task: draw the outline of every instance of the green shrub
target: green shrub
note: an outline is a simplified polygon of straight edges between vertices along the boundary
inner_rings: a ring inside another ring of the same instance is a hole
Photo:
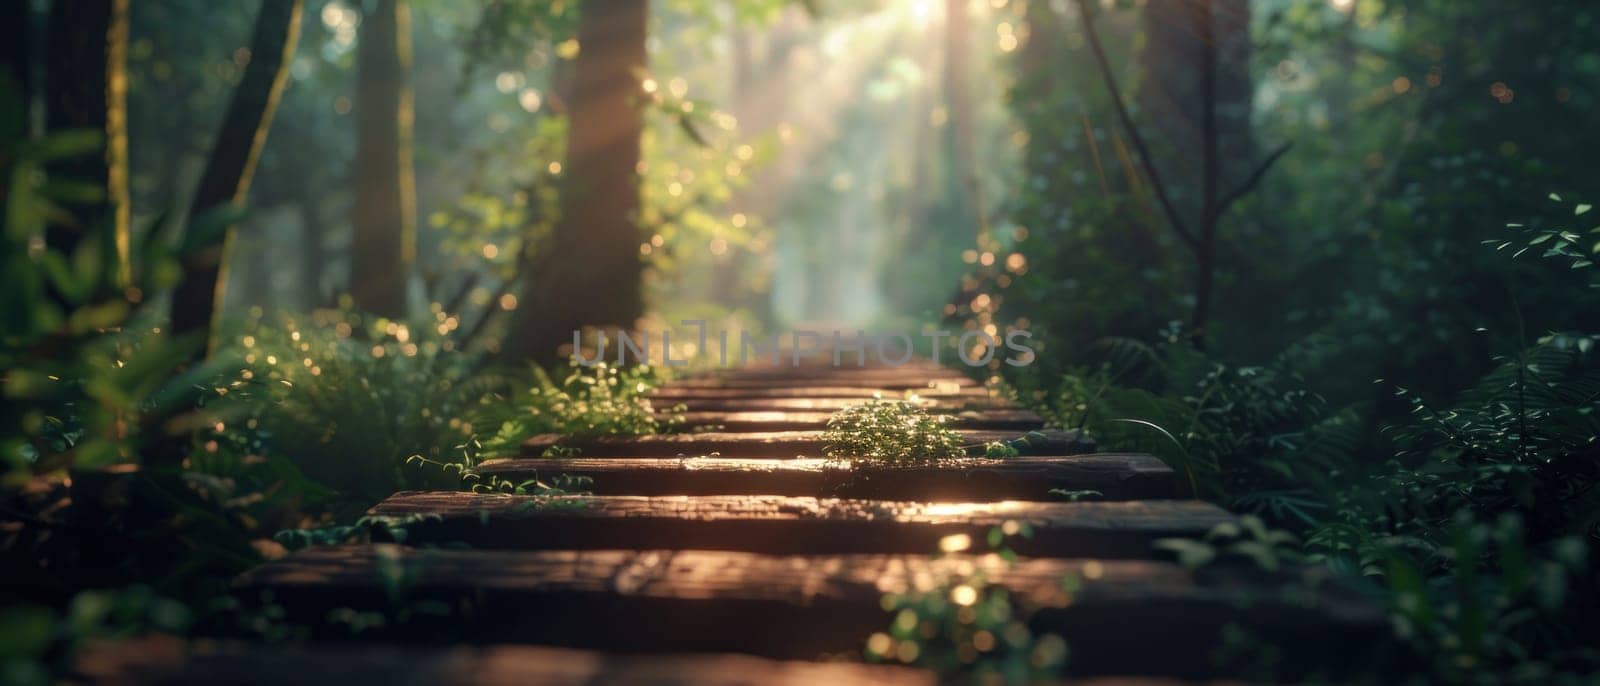
[[[1345,413],[1329,413],[1320,398],[1306,389],[1283,361],[1266,366],[1235,366],[1219,362],[1190,347],[1176,332],[1171,332],[1156,346],[1124,339],[1108,340],[1096,346],[1103,359],[1061,377],[1053,389],[1017,390],[1017,399],[1036,408],[1050,426],[1083,430],[1096,437],[1103,449],[1146,451],[1160,457],[1180,473],[1191,493],[1278,520],[1293,519],[1303,526],[1316,521],[1317,489],[1331,465],[1348,458],[1355,442],[1353,420]]]
[[[1009,521],[990,530],[986,540],[993,554],[952,566],[925,579],[912,579],[913,587],[883,595],[880,605],[893,617],[886,631],[875,633],[866,640],[865,658],[872,662],[897,662],[932,670],[946,681],[957,675],[964,677],[957,683],[997,683],[1020,684],[1048,681],[1066,665],[1069,651],[1065,640],[1054,634],[1035,634],[1027,625],[1032,608],[1020,606],[1005,589],[989,583],[987,571],[991,563],[1013,564],[1017,557],[1004,543],[1009,535],[1031,536],[1033,531],[1021,522]],[[941,552],[965,552],[973,543],[964,535],[953,535],[940,541]],[[1081,582],[1076,576],[1060,580],[1064,592],[1075,593]]]
[[[412,454],[441,460],[473,436],[474,428],[465,418],[478,404],[509,387],[504,375],[476,371],[477,358],[456,350],[447,325],[439,321],[406,323],[323,309],[304,319],[282,315],[274,325],[255,319],[228,340],[244,363],[234,376],[218,386],[206,407],[216,419],[215,439],[236,453],[282,456],[312,480],[350,498],[369,501],[385,497],[397,489],[449,484],[437,474],[406,465]]]
[[[912,401],[876,398],[867,402],[840,410],[829,418],[824,435],[826,456],[840,458],[862,458],[892,462],[924,461],[965,456],[966,452],[959,434],[946,426],[947,416],[929,414]]]
[[[480,431],[483,453],[488,457],[516,456],[522,442],[535,435],[558,434],[568,436],[626,436],[654,434],[674,426],[679,419],[669,414],[679,408],[669,409],[666,418],[662,418],[647,395],[660,381],[660,374],[655,367],[645,365],[623,368],[603,363],[588,367],[571,362],[559,383],[541,367],[530,368],[529,377],[518,381],[508,395],[483,398],[469,415],[473,426]]]

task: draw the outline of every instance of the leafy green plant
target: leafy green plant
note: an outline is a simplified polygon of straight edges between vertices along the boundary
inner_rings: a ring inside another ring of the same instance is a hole
[[[947,679],[959,674],[981,683],[992,679],[1007,683],[1030,683],[1057,675],[1068,659],[1067,643],[1054,634],[1035,635],[1027,626],[1025,608],[1018,607],[1005,590],[989,583],[982,565],[952,565],[942,576],[901,592],[885,594],[881,606],[893,617],[887,630],[873,634],[866,642],[865,657],[873,662],[898,662],[931,669]],[[1032,536],[1021,522],[1008,522],[993,528],[986,540],[997,557],[1009,564],[1016,557],[1003,543],[1010,535]],[[972,546],[964,534],[941,540],[941,552],[961,552]],[[1077,578],[1061,579],[1064,591],[1076,590]]]
[[[560,434],[566,436],[625,436],[654,434],[671,428],[681,421],[673,414],[682,408],[675,407],[659,413],[647,395],[660,381],[660,372],[652,366],[619,367],[602,362],[588,367],[571,362],[560,382],[540,367],[530,369],[530,378],[522,381],[507,395],[486,399],[473,408],[471,423],[476,428],[492,428],[495,432],[482,437],[482,452],[488,456],[513,456],[527,438],[544,434]]]
[[[150,444],[164,439],[171,428],[183,426],[192,407],[191,388],[215,373],[216,365],[183,366],[202,341],[195,338],[172,339],[161,333],[159,319],[149,311],[150,302],[174,281],[178,261],[193,245],[173,245],[171,217],[161,216],[141,231],[142,240],[122,253],[113,230],[95,219],[73,216],[66,206],[99,200],[106,192],[94,183],[50,174],[52,164],[103,153],[104,134],[94,131],[54,131],[35,139],[25,134],[27,108],[16,100],[13,88],[0,86],[0,174],[6,185],[0,191],[0,263],[8,292],[0,301],[0,474],[5,485],[15,487],[34,475],[69,468],[94,469],[121,462],[138,462]],[[226,210],[193,217],[189,233],[199,235],[219,231],[238,219],[238,211]],[[77,235],[76,246],[70,250],[41,239],[48,230]]]
[[[1299,539],[1287,531],[1270,529],[1259,517],[1245,515],[1234,521],[1217,524],[1200,539],[1164,538],[1156,541],[1154,547],[1174,553],[1183,567],[1194,569],[1220,559],[1235,557],[1248,559],[1257,567],[1268,572],[1277,572],[1287,564],[1299,563],[1305,559]]]
[[[1232,507],[1306,525],[1315,521],[1322,504],[1317,490],[1328,467],[1347,459],[1354,445],[1352,419],[1346,414],[1327,412],[1320,397],[1306,390],[1293,373],[1283,370],[1292,364],[1286,359],[1269,366],[1235,366],[1218,362],[1191,348],[1176,330],[1168,330],[1159,346],[1123,339],[1103,341],[1101,362],[1061,377],[1053,392],[1013,392],[1018,399],[1035,407],[1051,426],[1088,431],[1106,448],[1148,452],[1163,459],[1182,475],[1192,495],[1224,500]]]
[[[1517,247],[1513,259],[1537,250],[1540,258],[1565,260],[1570,270],[1585,270],[1593,268],[1596,255],[1600,255],[1600,226],[1595,226],[1584,232],[1588,237],[1576,231],[1561,227],[1530,228],[1521,223],[1511,223],[1506,226],[1523,234],[1522,238],[1485,240],[1483,244],[1495,246],[1497,251]],[[1590,212],[1594,205],[1587,203],[1575,203],[1572,208],[1572,220],[1576,221]],[[1559,203],[1564,202],[1560,195],[1551,192],[1549,200]],[[1600,288],[1600,284],[1591,284],[1591,287]]]
[[[126,638],[147,633],[182,633],[192,625],[194,618],[190,609],[178,601],[163,597],[143,585],[113,590],[87,590],[75,594],[61,611],[48,606],[23,604],[0,607],[0,624],[6,628],[0,636],[0,682],[22,686],[53,684],[70,668],[72,658],[90,641]]]
[[[217,386],[205,406],[216,423],[215,439],[237,454],[281,455],[309,478],[348,498],[371,501],[400,489],[428,485],[433,475],[406,467],[408,455],[441,458],[473,436],[474,426],[464,419],[480,402],[508,389],[509,380],[501,374],[477,371],[475,356],[456,350],[450,316],[436,311],[432,321],[400,322],[334,310],[321,310],[304,319],[283,315],[270,324],[255,317],[229,341],[243,362],[237,373]]]
[[[545,480],[538,477],[517,481],[506,479],[493,473],[483,473],[479,468],[485,459],[481,443],[474,439],[457,447],[457,459],[447,461],[435,460],[419,455],[414,455],[407,459],[408,463],[437,468],[441,471],[459,476],[462,486],[475,493],[502,493],[514,495],[556,496],[582,494],[592,483],[592,478],[559,474]]]
[[[1347,527],[1322,529],[1308,541],[1309,546],[1334,560],[1362,558],[1369,582],[1381,589],[1389,606],[1399,639],[1411,646],[1428,671],[1442,681],[1454,683],[1580,683],[1600,669],[1600,657],[1587,630],[1586,613],[1593,611],[1597,588],[1593,573],[1592,544],[1572,535],[1536,544],[1528,536],[1540,534],[1515,514],[1505,514],[1492,521],[1475,521],[1472,511],[1464,509],[1431,535],[1364,535]]]
[[[912,401],[876,398],[867,402],[841,409],[829,418],[823,438],[827,456],[839,458],[862,458],[892,462],[924,461],[965,456],[966,452],[959,434],[946,426],[947,417],[928,413]]]

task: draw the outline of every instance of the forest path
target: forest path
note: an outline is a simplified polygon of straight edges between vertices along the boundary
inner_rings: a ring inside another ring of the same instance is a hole
[[[897,368],[732,370],[671,383],[654,394],[664,403],[690,406],[680,434],[584,440],[537,436],[523,447],[526,457],[488,462],[481,471],[512,480],[563,475],[592,477],[591,495],[531,496],[445,492],[396,492],[369,513],[410,522],[394,542],[313,547],[261,566],[235,582],[244,597],[267,597],[290,618],[323,628],[318,637],[345,637],[352,621],[371,624],[358,639],[293,648],[256,647],[235,641],[143,644],[90,651],[81,671],[94,679],[141,683],[238,679],[259,683],[804,683],[861,684],[934,683],[932,671],[856,664],[870,635],[891,630],[885,593],[917,594],[970,604],[964,585],[1003,589],[1034,634],[1059,634],[1068,644],[1071,675],[1202,678],[1249,676],[1264,658],[1298,676],[1334,673],[1360,662],[1385,620],[1381,612],[1334,585],[1307,592],[1303,582],[1321,569],[1293,575],[1232,566],[1185,570],[1151,545],[1162,537],[1197,538],[1234,516],[1208,503],[1183,499],[1173,470],[1149,455],[1092,453],[1093,444],[1070,432],[1040,432],[1044,422],[956,372],[919,362]],[[820,458],[827,410],[912,390],[975,443],[1028,436],[1029,455],[902,465]],[[998,640],[961,630],[963,646],[945,645],[953,659],[969,659]],[[577,457],[534,458],[555,443],[581,451]],[[1059,491],[1097,491],[1096,499],[1068,503]],[[989,548],[1001,534],[1028,531],[1004,540],[1004,555]],[[1246,636],[1269,649],[1240,653]],[[928,651],[941,642],[923,634]]]

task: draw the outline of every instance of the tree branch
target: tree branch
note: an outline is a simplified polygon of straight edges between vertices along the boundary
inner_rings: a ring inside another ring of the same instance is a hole
[[[1198,248],[1198,240],[1189,230],[1171,201],[1147,146],[1134,124],[1122,99],[1121,92],[1093,22],[1087,0],[1076,0],[1084,29],[1104,83],[1118,115],[1119,120],[1138,154],[1141,164],[1145,169],[1157,197],[1172,227],[1182,240],[1192,248]]]
[[[1214,208],[1214,218],[1222,216],[1232,204],[1253,190],[1263,178],[1265,173],[1286,153],[1291,149],[1293,141],[1285,143],[1264,159],[1243,183],[1225,196]]]

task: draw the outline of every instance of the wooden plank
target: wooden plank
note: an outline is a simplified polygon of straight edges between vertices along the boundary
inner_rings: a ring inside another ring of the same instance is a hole
[[[535,458],[487,461],[480,471],[514,481],[564,474],[592,478],[589,490],[598,495],[732,495],[749,494],[933,501],[1027,500],[1058,501],[1065,499],[1049,492],[1053,489],[1099,491],[1103,499],[1140,499],[1177,497],[1177,482],[1173,471],[1158,459],[1146,454],[1095,453],[1063,457],[969,458],[928,464],[894,465],[868,460],[721,458],[701,457],[678,459],[642,458]]]
[[[899,391],[907,390],[934,393],[949,392],[964,388],[982,388],[984,383],[964,376],[915,374],[909,375],[827,375],[747,377],[749,376],[705,376],[672,381],[662,387],[669,389],[746,389],[815,387],[830,388],[860,388]]]
[[[802,411],[733,411],[729,412],[687,412],[660,415],[660,420],[677,417],[679,429],[709,427],[728,432],[756,432],[818,430],[825,428],[832,412]],[[1012,409],[993,409],[980,411],[963,411],[954,413],[948,424],[950,428],[965,429],[1008,430],[1023,432],[1043,428],[1045,422],[1033,411]]]
[[[629,652],[739,652],[767,657],[808,659],[825,654],[857,654],[868,634],[886,629],[891,618],[879,607],[882,594],[931,588],[974,571],[1007,590],[1035,631],[1061,634],[1072,648],[1072,674],[1153,674],[1197,678],[1216,676],[1211,654],[1223,646],[1224,627],[1233,625],[1276,647],[1287,670],[1306,671],[1349,669],[1374,651],[1385,634],[1385,615],[1354,595],[1326,585],[1316,593],[1292,593],[1255,578],[1245,585],[1226,578],[1196,577],[1173,565],[1148,561],[1024,559],[1009,567],[996,556],[858,556],[790,557],[703,551],[508,551],[425,549],[373,545],[322,547],[301,551],[245,574],[236,583],[245,593],[268,590],[296,618],[322,622],[328,608],[392,608],[392,599],[436,601],[454,609],[452,616],[415,615],[409,623],[389,629],[389,636],[424,642],[474,640],[541,643]]]
[[[1157,556],[1151,543],[1164,537],[1198,537],[1233,516],[1212,504],[1189,500],[1051,503],[1012,501],[976,503],[934,503],[771,496],[524,496],[437,491],[401,491],[373,507],[369,514],[394,517],[427,516],[407,526],[407,543],[462,543],[476,547],[532,549],[679,549],[732,550],[780,554],[882,553],[927,554],[938,552],[946,537],[961,536],[980,547],[991,530],[1011,522],[1032,528],[1032,537],[1015,537],[1007,544],[1020,554],[1133,558]]]
[[[901,389],[842,386],[820,386],[806,385],[787,387],[762,386],[750,388],[695,388],[669,385],[654,390],[651,394],[652,399],[661,401],[695,399],[801,398],[850,398],[869,399],[877,397],[890,398],[901,398],[907,391]],[[988,390],[982,387],[962,388],[923,388],[913,391],[919,396],[933,398],[990,398]]]
[[[324,645],[261,645],[229,640],[191,640],[156,637],[90,644],[74,665],[75,682],[132,685],[225,684],[294,684],[298,686],[349,686],[374,683],[389,686],[435,686],[441,684],[495,686],[586,686],[594,684],[633,686],[751,686],[759,684],[806,686],[837,684],[844,686],[933,686],[937,680],[931,672],[907,668],[834,662],[781,661],[741,655],[637,655],[611,654],[554,647],[505,644],[477,646],[411,646],[367,642]]]
[[[797,365],[790,351],[779,351],[778,364],[772,364],[772,356],[749,356],[738,365],[722,372],[744,375],[759,375],[764,374],[781,376],[848,372],[871,373],[901,373],[920,372],[932,374],[951,373],[960,373],[960,371],[925,358],[913,358],[904,364],[894,365],[878,363],[875,355],[869,353],[866,364],[855,364],[858,360],[853,353],[845,353],[840,360],[848,364],[832,365],[832,350],[825,350],[814,356],[803,355]],[[730,354],[730,362],[736,361],[736,356]]]
[[[780,431],[748,433],[713,432],[624,436],[574,437],[557,434],[543,434],[531,437],[522,444],[522,456],[539,457],[554,446],[577,451],[578,455],[592,457],[650,457],[709,456],[715,453],[728,457],[757,457],[780,458],[807,456],[824,456],[826,445],[823,431]],[[1028,437],[1030,452],[1034,454],[1069,455],[1093,451],[1094,445],[1078,432],[1039,432]],[[965,445],[978,447],[993,441],[1010,441],[1025,436],[1023,431],[959,430]]]
[[[663,410],[681,406],[686,411],[730,412],[749,411],[802,411],[833,412],[867,402],[871,398],[657,398],[652,403],[655,408]],[[994,409],[1014,409],[1005,399],[972,397],[944,398],[919,397],[918,404],[930,413],[945,414],[971,410],[982,411]]]

